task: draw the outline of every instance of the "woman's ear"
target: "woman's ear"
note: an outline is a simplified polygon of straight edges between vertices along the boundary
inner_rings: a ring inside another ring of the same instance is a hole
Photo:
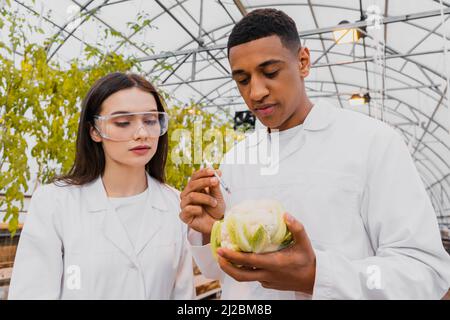
[[[90,125],[90,133],[91,139],[95,142],[102,142],[102,138],[99,133],[97,129],[94,126]]]
[[[310,67],[310,62],[311,64],[309,49],[306,47],[302,47],[298,52],[298,62],[300,74],[303,79],[309,75]]]

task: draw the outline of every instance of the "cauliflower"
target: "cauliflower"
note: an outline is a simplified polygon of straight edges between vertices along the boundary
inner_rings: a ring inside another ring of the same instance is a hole
[[[237,205],[228,210],[223,220],[215,222],[212,228],[211,237],[211,248],[214,256],[217,257],[216,252],[218,248],[223,247],[236,251],[260,253],[271,252],[279,250],[291,244],[292,240],[292,235],[287,229],[286,225],[283,219],[284,208],[277,200],[248,200]]]

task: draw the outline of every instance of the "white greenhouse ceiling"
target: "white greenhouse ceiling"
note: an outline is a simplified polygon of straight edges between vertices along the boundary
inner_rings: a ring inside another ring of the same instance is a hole
[[[111,51],[138,58],[147,74],[156,80],[158,86],[182,102],[193,101],[203,103],[203,107],[233,112],[246,109],[231,76],[226,51],[226,40],[233,26],[244,14],[258,8],[270,7],[283,10],[297,22],[302,44],[310,49],[313,63],[311,73],[305,82],[311,98],[323,97],[332,100],[337,107],[351,109],[382,119],[400,132],[406,141],[439,216],[450,216],[450,120],[448,83],[450,55],[445,53],[450,49],[450,2],[438,0],[339,0],[268,1],[262,0],[28,0],[11,0],[12,7],[28,16],[44,30],[44,34],[30,34],[38,42],[55,35],[64,41],[54,43],[49,49],[50,58],[63,64],[80,55],[87,44],[106,52]],[[356,27],[366,36],[355,43],[336,43],[332,32],[340,22],[347,20],[347,27]],[[369,104],[350,106],[349,99],[354,93],[369,94],[371,98]],[[138,31],[133,25],[149,19],[151,25]],[[102,40],[102,35],[111,31],[115,36],[106,42]],[[372,21],[378,21],[380,28],[369,28]],[[163,64],[173,65],[171,69],[164,68]]]

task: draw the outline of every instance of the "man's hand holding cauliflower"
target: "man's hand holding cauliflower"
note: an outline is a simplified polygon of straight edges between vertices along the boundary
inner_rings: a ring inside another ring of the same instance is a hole
[[[219,221],[223,216],[226,208],[219,184],[211,169],[202,169],[195,173],[184,190],[181,194],[181,209],[180,218],[193,229],[203,234],[203,238],[207,241],[211,236],[211,247],[218,260],[221,269],[237,281],[259,281],[263,287],[273,289],[295,291],[309,294],[313,293],[316,265],[315,254],[303,225],[288,214],[278,202],[265,199],[253,202],[245,202],[230,209],[223,221]]]

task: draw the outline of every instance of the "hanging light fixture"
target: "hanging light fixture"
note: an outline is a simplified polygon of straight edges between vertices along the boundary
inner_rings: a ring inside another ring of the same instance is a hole
[[[370,102],[370,97],[369,93],[364,94],[364,95],[360,93],[355,93],[354,95],[353,93],[349,100],[349,104],[352,106],[361,106]]]
[[[358,28],[338,28],[332,32],[336,43],[339,44],[350,43],[354,43],[365,36],[365,34]],[[349,24],[350,22],[346,20],[342,20],[338,25],[342,25]]]

